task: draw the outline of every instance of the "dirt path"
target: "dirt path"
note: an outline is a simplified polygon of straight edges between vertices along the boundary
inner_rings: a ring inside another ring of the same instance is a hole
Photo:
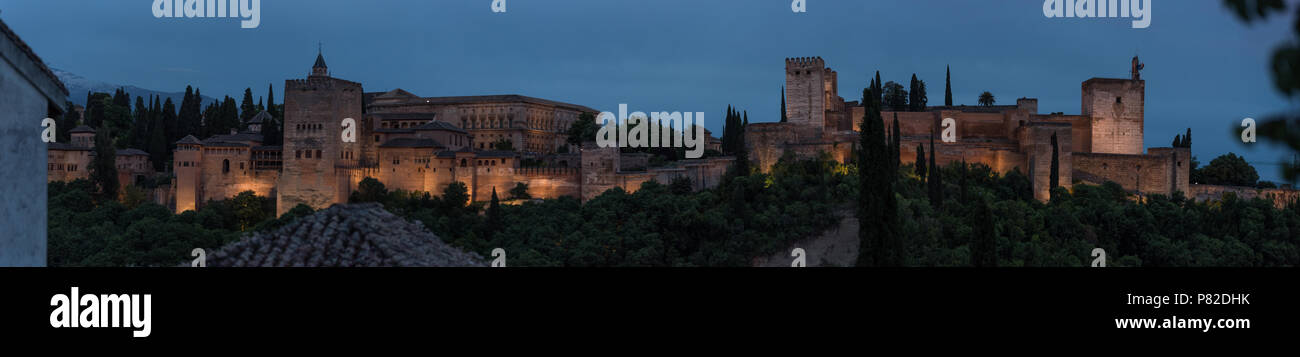
[[[794,248],[804,248],[806,255],[806,263],[808,267],[830,266],[843,267],[853,267],[857,258],[860,244],[858,236],[859,222],[852,211],[840,211],[836,214],[842,217],[839,224],[829,229],[818,236],[804,239],[797,242],[783,251],[767,257],[762,257],[755,259],[755,266],[764,267],[790,267],[793,259],[791,252]]]

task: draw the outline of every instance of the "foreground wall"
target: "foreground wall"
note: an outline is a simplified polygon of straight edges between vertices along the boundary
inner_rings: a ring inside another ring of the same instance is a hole
[[[5,193],[0,205],[0,266],[44,266],[46,262],[47,214],[47,144],[41,140],[41,122],[52,110],[58,111],[51,103],[62,106],[68,95],[66,90],[27,46],[0,20],[0,191]]]
[[[1190,186],[1188,197],[1198,201],[1205,201],[1222,199],[1226,194],[1231,193],[1242,199],[1252,199],[1257,198],[1271,200],[1277,208],[1284,208],[1289,203],[1300,199],[1300,190],[1290,189],[1258,189],[1250,187],[1212,185],[1204,185],[1196,184]]]

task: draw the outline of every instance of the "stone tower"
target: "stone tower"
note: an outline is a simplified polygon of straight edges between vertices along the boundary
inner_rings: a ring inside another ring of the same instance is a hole
[[[306,204],[317,209],[323,209],[332,204],[345,202],[351,189],[348,169],[339,165],[346,152],[356,152],[358,144],[341,142],[341,123],[346,118],[352,118],[359,123],[362,118],[362,86],[358,83],[330,77],[323,55],[319,53],[309,76],[306,80],[286,80],[285,87],[284,140],[282,153],[283,166],[277,187],[277,215],[286,212],[298,204]],[[362,140],[361,133],[358,129],[358,140]]]
[[[1082,102],[1081,115],[1091,118],[1091,152],[1119,154],[1143,154],[1144,150],[1143,142],[1145,81],[1141,79],[1138,71],[1140,67],[1135,65],[1131,79],[1117,79],[1097,78],[1089,79],[1082,84]]]
[[[201,178],[202,172],[201,163],[203,162],[202,143],[192,135],[188,135],[176,143],[173,165],[176,183],[175,212],[179,213],[189,210],[196,210],[198,202],[201,198],[201,189],[202,185]]]
[[[828,90],[833,90],[834,76],[829,76],[824,60],[819,57],[786,58],[786,87],[788,122],[799,126],[801,134],[805,128],[816,128],[818,132],[809,134],[819,134],[826,124],[825,114],[828,107],[827,102]]]

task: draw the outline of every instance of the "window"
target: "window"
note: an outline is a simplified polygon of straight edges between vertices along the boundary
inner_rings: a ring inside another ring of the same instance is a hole
[[[467,167],[467,161],[466,159],[462,159],[460,165],[462,167]]]
[[[312,154],[310,150],[305,150],[305,157],[308,159],[312,158]]]
[[[1122,104],[1122,97],[1116,97],[1116,103],[1118,104]]]
[[[227,160],[223,160],[223,166],[222,173],[228,173],[230,170],[230,163],[228,159]]]
[[[302,158],[302,154],[301,150],[296,150],[295,153],[295,157],[296,159],[300,159]]]
[[[321,151],[322,150],[316,150],[315,152],[315,156],[318,158],[322,158]]]
[[[380,140],[380,135],[375,135],[374,142],[378,143]]]

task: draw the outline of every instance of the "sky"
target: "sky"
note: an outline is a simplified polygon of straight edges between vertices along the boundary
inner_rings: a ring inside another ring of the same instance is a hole
[[[807,13],[792,13],[790,0],[506,0],[506,13],[493,13],[491,0],[262,0],[259,28],[241,30],[239,20],[154,18],[151,0],[0,0],[0,16],[51,66],[96,80],[172,92],[193,84],[207,96],[239,96],[249,86],[260,97],[273,84],[280,102],[284,80],[306,77],[320,47],[334,76],[360,82],[369,93],[401,88],[421,96],[517,94],[567,102],[613,112],[624,102],[633,111],[706,112],[706,127],[719,134],[728,104],[748,111],[751,122],[779,121],[785,58],[819,56],[839,74],[839,95],[857,101],[875,70],[886,80],[907,84],[913,72],[928,84],[930,104],[942,104],[945,66],[952,66],[954,102],[974,105],[980,92],[991,91],[1002,105],[1021,97],[1039,98],[1040,112],[1080,113],[1080,83],[1092,77],[1127,78],[1131,58],[1137,54],[1146,65],[1145,146],[1168,146],[1176,135],[1193,130],[1193,152],[1203,164],[1226,152],[1236,152],[1255,164],[1264,180],[1280,180],[1278,162],[1289,160],[1284,151],[1264,143],[1245,145],[1230,131],[1246,117],[1259,118],[1298,107],[1274,89],[1267,66],[1271,50],[1288,38],[1289,17],[1251,25],[1242,23],[1217,0],[1153,0],[1150,28],[1133,29],[1129,19],[1046,18],[1041,0],[977,1],[927,0],[807,0]]]

